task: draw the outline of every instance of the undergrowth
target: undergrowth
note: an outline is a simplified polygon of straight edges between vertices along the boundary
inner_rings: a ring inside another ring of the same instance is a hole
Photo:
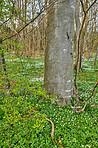
[[[1,148],[37,148],[56,148],[63,147],[68,148],[66,147],[73,148],[97,148],[98,144],[98,128],[97,124],[98,124],[97,114],[98,110],[96,105],[98,105],[97,99],[98,95],[97,89],[95,90],[94,95],[89,101],[85,109],[81,114],[77,114],[70,106],[66,106],[61,108],[57,105],[51,103],[51,98],[47,94],[44,88],[43,76],[44,70],[44,63],[43,59],[33,59],[29,58],[21,59],[15,56],[13,57],[6,55],[6,59],[7,77],[9,80],[11,86],[9,90],[5,90],[6,81],[5,83],[5,78],[1,72],[0,79],[1,79],[0,88],[0,145]],[[94,86],[98,79],[98,66],[93,66],[94,61],[92,57],[87,65],[87,60],[85,59],[83,67],[82,72],[78,74],[77,82],[79,91],[79,98],[83,103],[88,97],[92,92]],[[53,141],[51,138],[51,124],[43,117],[46,117],[52,120],[54,124],[55,133]],[[74,99],[72,99],[72,104],[75,105]]]

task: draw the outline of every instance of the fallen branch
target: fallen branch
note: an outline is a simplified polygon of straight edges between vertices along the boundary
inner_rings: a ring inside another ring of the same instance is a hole
[[[51,135],[52,140],[54,137],[53,138],[54,132],[54,123],[51,121],[53,120],[51,120],[46,117],[44,117],[46,120],[52,124]],[[32,113],[33,112],[37,112],[33,107]],[[41,112],[40,114],[39,112],[38,114],[42,116]]]
[[[51,120],[46,117],[43,117],[52,124],[51,137],[53,140],[54,130],[54,123],[51,121],[53,120]]]
[[[93,95],[96,87],[97,87],[98,83],[98,82],[97,82],[93,89],[92,94],[87,98],[83,108],[82,109],[78,111],[76,107],[75,110],[76,111],[74,112],[79,113],[83,112],[86,106],[88,101]]]
[[[77,106],[71,106],[72,109],[80,109],[82,107],[79,106],[75,107]]]

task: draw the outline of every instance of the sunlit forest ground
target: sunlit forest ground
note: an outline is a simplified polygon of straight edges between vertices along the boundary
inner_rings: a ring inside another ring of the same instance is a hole
[[[1,71],[0,78],[0,120],[0,138],[1,148],[30,148],[57,148],[61,147],[78,148],[98,148],[98,121],[97,117],[98,113],[98,87],[95,89],[93,97],[89,100],[87,105],[85,109],[82,113],[78,114],[69,106],[66,106],[61,108],[57,105],[51,103],[51,96],[47,95],[44,89],[44,58],[24,58],[14,55],[5,55],[6,63],[7,75],[5,77]],[[98,80],[98,59],[96,64],[94,67],[94,56],[89,61],[89,64],[86,58],[83,64],[82,72],[78,73],[77,83],[79,92],[79,98],[81,101],[81,106],[83,106],[85,101],[92,93],[93,88]],[[43,117],[46,117],[52,120],[54,124],[54,128],[55,132],[53,141],[51,138],[51,124]],[[10,82],[10,90],[6,90],[5,87],[7,85],[5,79],[7,77]],[[76,101],[72,98],[72,105],[75,106]]]

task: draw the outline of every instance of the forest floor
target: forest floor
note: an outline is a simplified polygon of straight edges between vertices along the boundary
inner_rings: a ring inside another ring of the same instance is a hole
[[[82,113],[78,114],[70,106],[66,106],[61,108],[57,105],[51,103],[51,97],[47,95],[44,89],[44,58],[24,58],[15,56],[5,55],[6,63],[7,74],[5,77],[1,71],[0,78],[0,147],[3,148],[51,148],[57,148],[61,147],[68,148],[98,148],[98,121],[97,117],[98,109],[98,85],[94,92],[93,97],[89,99],[88,103],[85,109]],[[81,102],[80,106],[83,107],[84,103],[88,97],[92,94],[93,88],[98,80],[98,64],[94,65],[94,58],[90,58],[89,64],[85,58],[83,65],[82,72],[78,73],[77,82],[79,93],[79,98]],[[51,124],[44,118],[46,117],[53,121],[54,125],[54,131],[55,131],[53,140],[51,137]],[[9,79],[10,85],[10,90],[5,89],[6,83],[6,78]],[[76,103],[75,99],[72,99],[72,105],[75,107]]]

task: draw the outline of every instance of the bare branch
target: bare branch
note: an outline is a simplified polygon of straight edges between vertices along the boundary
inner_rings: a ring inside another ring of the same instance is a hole
[[[2,22],[2,24],[0,24],[0,27],[10,20],[11,17],[6,20],[7,21]]]
[[[95,1],[93,2],[92,3],[86,11],[85,10],[84,5],[82,0],[80,0],[84,14],[86,15],[90,8],[95,4],[97,0],[93,0]]]
[[[80,0],[82,7],[84,13],[86,16],[86,14],[83,2],[84,1]]]
[[[94,5],[97,0],[94,0],[94,1],[89,7],[85,12],[84,10],[85,13],[84,12],[84,17],[82,23],[79,33],[78,39],[78,43],[77,47],[78,45],[77,49],[78,47],[77,51],[78,49],[77,62],[76,67],[75,80],[74,79],[75,83],[76,90],[77,88],[77,82],[76,81],[77,77],[78,69],[79,55],[79,51],[80,41],[81,35],[83,28],[85,22],[86,16],[91,7]],[[82,8],[84,9],[84,5],[82,3]],[[81,0],[80,1],[83,3]]]
[[[57,0],[53,1],[47,8],[44,8],[44,11],[42,8],[41,12],[39,12],[37,16],[25,25],[18,31],[16,31],[18,32],[14,34],[8,37],[7,37],[1,41],[4,41],[8,39],[10,39],[15,36],[17,35],[23,30],[30,24],[36,20],[43,12],[51,7],[55,4],[55,2],[59,1]]]
[[[94,1],[89,7],[86,11],[87,14],[88,12],[93,5],[95,4],[97,0],[94,0]]]
[[[16,1],[12,2],[13,4],[12,10],[12,14],[10,16],[6,21],[2,22],[2,24],[0,24],[0,27],[9,21],[13,16],[14,12],[14,8]]]

